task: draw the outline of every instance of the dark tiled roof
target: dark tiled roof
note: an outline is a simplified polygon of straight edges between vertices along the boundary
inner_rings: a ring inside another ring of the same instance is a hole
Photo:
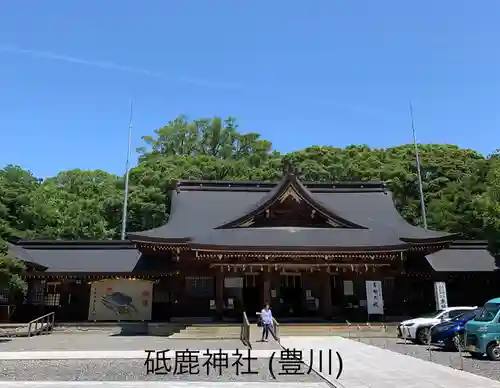
[[[24,262],[28,267],[32,267],[36,269],[44,271],[48,268],[36,261],[36,259],[31,256],[25,249],[21,247],[11,243],[7,243],[8,253],[10,257],[16,258]]]
[[[224,182],[202,181],[183,181],[172,193],[171,211],[169,221],[166,225],[151,230],[127,234],[131,241],[183,243],[194,239],[199,243],[213,241],[226,244],[223,238],[224,234],[213,232],[218,228],[240,219],[263,205],[271,202],[283,185],[290,184],[291,179],[288,175],[278,184],[258,182]],[[442,239],[450,241],[455,236],[447,233],[432,231],[413,226],[404,220],[395,207],[391,194],[381,182],[310,183],[301,182],[297,180],[317,206],[324,208],[338,219],[346,220],[355,225],[371,230],[371,234],[362,232],[360,228],[347,230],[332,228],[328,232],[317,229],[303,234],[301,241],[306,246],[321,246],[329,239],[335,244],[338,240],[338,236],[342,235],[344,245],[354,247],[370,235],[370,242],[377,246],[381,246],[389,242],[393,244],[397,240],[413,243],[424,243]],[[259,245],[260,232],[254,231],[246,233],[248,247]],[[283,240],[284,233],[277,230],[268,230],[266,238],[277,242]]]
[[[497,265],[494,257],[488,252],[486,244],[482,242],[473,241],[469,242],[460,241],[453,244],[450,247],[426,256],[426,259],[434,270],[440,272],[489,272],[496,271],[500,269]]]
[[[130,243],[121,241],[103,241],[99,242],[93,241],[20,241],[17,246],[10,243],[9,253],[20,260],[33,262],[46,268],[46,272],[56,273],[70,272],[93,273],[129,273],[159,270],[157,261],[151,258],[145,258]]]
[[[315,228],[276,227],[272,228],[243,228],[214,230],[199,237],[194,237],[189,244],[193,248],[205,246],[224,246],[236,248],[249,246],[249,240],[255,243],[250,247],[256,250],[263,249],[271,252],[273,247],[279,249],[293,248],[295,250],[325,250],[333,247],[336,251],[350,251],[355,250],[366,251],[374,247],[383,247],[384,249],[401,250],[407,249],[408,245],[395,237],[387,234],[381,234],[371,230],[363,229],[356,231],[356,240],[352,241],[353,230],[347,229]]]

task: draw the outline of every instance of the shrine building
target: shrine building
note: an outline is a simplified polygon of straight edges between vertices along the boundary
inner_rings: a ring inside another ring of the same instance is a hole
[[[486,243],[478,241],[460,241],[460,236],[413,226],[404,220],[395,207],[391,193],[382,182],[352,182],[330,183],[302,182],[290,167],[278,183],[243,181],[180,181],[173,186],[170,194],[171,208],[168,223],[155,229],[128,233],[126,241],[16,241],[9,245],[10,254],[27,264],[28,293],[12,317],[22,322],[53,310],[59,322],[130,320],[159,321],[194,318],[238,320],[245,310],[250,317],[268,301],[278,319],[293,318],[341,321],[391,320],[435,310],[434,282],[446,282],[448,305],[480,305],[490,298],[498,296],[494,287],[498,278],[496,261],[486,250]],[[378,309],[368,311],[374,297],[368,294],[369,282],[380,285]]]

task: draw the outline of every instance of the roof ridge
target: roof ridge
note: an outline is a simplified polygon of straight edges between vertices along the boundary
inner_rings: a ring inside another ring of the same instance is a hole
[[[202,190],[210,191],[229,190],[240,191],[245,190],[252,191],[256,190],[261,191],[265,189],[271,190],[282,183],[282,180],[273,182],[259,181],[222,181],[200,180],[179,180],[174,187],[177,191],[185,191]],[[387,191],[387,183],[382,181],[364,181],[312,182],[299,180],[302,185],[311,190],[322,190],[333,191],[338,190],[383,191]]]
[[[28,250],[33,249],[106,249],[115,249],[119,248],[126,249],[133,249],[134,247],[133,243],[128,240],[18,240],[14,245]]]

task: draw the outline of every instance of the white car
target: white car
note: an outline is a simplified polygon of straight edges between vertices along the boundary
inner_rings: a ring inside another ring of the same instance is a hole
[[[398,326],[398,337],[406,339],[416,343],[423,344],[427,343],[429,331],[431,327],[444,321],[452,319],[466,312],[477,309],[477,306],[473,307],[467,306],[462,306],[460,307],[449,307],[445,309],[436,311],[432,313],[424,315],[418,318],[403,321]]]

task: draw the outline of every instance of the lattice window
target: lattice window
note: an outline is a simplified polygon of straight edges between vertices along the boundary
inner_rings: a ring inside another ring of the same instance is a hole
[[[191,296],[202,297],[211,298],[209,297],[214,297],[215,292],[214,285],[214,281],[213,277],[185,277],[186,285],[186,290],[187,294]]]
[[[44,305],[47,306],[60,306],[60,298],[61,300],[60,289],[61,285],[60,282],[47,282],[46,285],[46,291],[44,297]]]
[[[41,280],[43,281],[34,281],[30,282],[28,293],[28,299],[27,303],[29,304],[38,305],[42,304],[45,287],[45,280]]]

